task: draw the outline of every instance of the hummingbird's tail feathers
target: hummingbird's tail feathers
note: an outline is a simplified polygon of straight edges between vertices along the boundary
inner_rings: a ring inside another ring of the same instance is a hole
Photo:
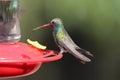
[[[83,54],[85,52],[81,51],[77,51],[76,49],[71,49],[71,54],[81,61],[83,63],[90,62],[91,60],[89,57]]]
[[[76,58],[80,60],[80,62],[84,63],[92,61],[91,60],[91,59],[78,52],[78,53],[73,54]]]
[[[79,48],[76,48],[76,50],[84,55],[88,56],[93,57],[93,53],[92,55],[89,51]]]
[[[78,53],[84,56],[84,60],[85,59],[88,61],[82,60],[81,63],[85,64],[83,63],[90,62],[92,57],[93,57],[93,53],[92,55],[90,52],[80,48],[76,48],[76,51],[80,52]]]

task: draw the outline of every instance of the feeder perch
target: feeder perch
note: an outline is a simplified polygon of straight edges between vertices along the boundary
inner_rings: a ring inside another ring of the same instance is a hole
[[[45,62],[54,61],[59,59],[62,58],[62,54],[57,54],[59,53],[53,50],[42,49],[35,47],[32,45],[25,43],[19,41],[21,37],[20,31],[19,20],[19,0],[0,0],[0,78],[7,78],[16,77],[20,77],[24,76],[29,75],[35,72],[39,69],[43,62]]]

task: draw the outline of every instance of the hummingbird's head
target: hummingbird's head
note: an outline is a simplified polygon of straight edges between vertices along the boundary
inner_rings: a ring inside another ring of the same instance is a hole
[[[51,20],[50,24],[54,27],[62,26],[63,24],[61,19],[59,18],[53,18],[55,19]]]
[[[49,27],[50,27],[50,26],[54,28],[59,27],[63,25],[62,20],[59,18],[53,18],[55,19],[51,20],[51,22],[46,24],[33,29],[33,31],[36,30],[38,30],[42,28]]]

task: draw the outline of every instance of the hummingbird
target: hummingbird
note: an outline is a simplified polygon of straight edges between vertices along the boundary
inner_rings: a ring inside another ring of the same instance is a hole
[[[46,24],[33,29],[33,31],[41,29],[47,27],[52,27],[53,29],[53,36],[56,43],[60,50],[59,54],[60,52],[60,54],[65,53],[66,53],[66,52],[71,54],[78,59],[83,63],[89,62],[92,60],[89,58],[85,56],[93,56],[93,54],[92,54],[88,51],[85,50],[76,45],[71,38],[65,29],[62,21],[60,18],[54,18],[54,19],[50,21],[51,22]]]

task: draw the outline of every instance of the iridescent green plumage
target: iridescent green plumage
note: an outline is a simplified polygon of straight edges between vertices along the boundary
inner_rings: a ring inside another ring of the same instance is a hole
[[[60,53],[62,53],[66,52],[70,53],[74,56],[79,59],[83,62],[86,63],[84,62],[89,62],[92,60],[85,56],[86,55],[93,56],[91,53],[83,49],[82,49],[76,45],[68,34],[66,30],[65,30],[61,19],[57,18],[56,18],[54,19],[49,23],[51,24],[47,24],[36,28],[34,30],[40,29],[44,27],[51,26],[53,27],[53,33],[54,39],[56,43],[60,49]]]

